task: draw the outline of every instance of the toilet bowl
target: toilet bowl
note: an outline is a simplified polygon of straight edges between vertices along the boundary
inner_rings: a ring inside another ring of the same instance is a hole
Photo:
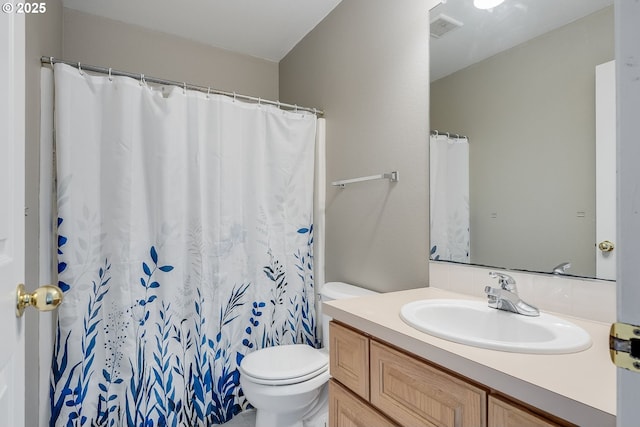
[[[305,344],[296,344],[266,348],[247,355],[243,360],[240,367],[240,383],[247,399],[256,409],[256,427],[279,426],[292,426],[301,425],[302,418],[317,405],[322,403],[323,387],[329,379],[328,354]]]
[[[301,427],[304,419],[326,408],[328,399],[327,384],[329,379],[328,328],[330,317],[322,315],[324,348],[319,349],[303,344],[282,345],[258,350],[244,357],[239,368],[240,374],[240,384],[248,401],[256,410],[256,427]],[[320,292],[321,298],[325,301],[375,294],[375,292],[340,282],[325,283]]]

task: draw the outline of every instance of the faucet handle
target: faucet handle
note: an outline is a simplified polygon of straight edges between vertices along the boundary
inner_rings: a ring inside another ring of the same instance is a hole
[[[511,276],[507,274],[494,272],[489,272],[489,276],[492,278],[497,278],[500,285],[502,289],[513,292],[517,292],[516,289],[516,283],[515,279]]]

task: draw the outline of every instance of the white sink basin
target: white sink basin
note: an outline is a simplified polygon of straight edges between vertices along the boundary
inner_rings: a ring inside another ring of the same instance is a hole
[[[486,302],[466,300],[445,299],[417,300],[401,307],[400,316],[410,326],[434,336],[460,343],[484,348],[511,352],[545,354],[558,354],[579,352],[591,347],[591,338],[585,330],[570,322],[552,315],[542,313],[537,317],[530,317],[488,307]]]

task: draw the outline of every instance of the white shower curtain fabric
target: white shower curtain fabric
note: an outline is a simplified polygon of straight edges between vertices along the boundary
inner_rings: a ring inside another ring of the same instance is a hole
[[[247,353],[272,345],[302,343],[317,346],[313,274],[313,196],[316,117],[174,87],[152,88],[132,78],[93,76],[62,64],[54,65],[57,184],[59,284],[65,294],[60,310],[53,358],[50,393],[52,426],[208,426],[225,422],[248,406],[239,385],[239,364]]]
[[[452,261],[464,263],[470,263],[470,222],[469,199],[469,144],[467,138],[451,138],[445,135],[430,135],[430,222],[431,244],[430,259]]]

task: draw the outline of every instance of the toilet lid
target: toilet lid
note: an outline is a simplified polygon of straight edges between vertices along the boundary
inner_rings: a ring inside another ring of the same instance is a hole
[[[252,377],[242,370],[242,367],[240,367],[241,379],[241,384],[243,377],[245,381],[249,381],[253,383],[258,384],[270,386],[278,386],[291,385],[301,383],[315,378],[325,373],[329,374],[328,373],[328,366],[325,366],[317,370],[302,376],[293,378],[281,379],[270,379],[256,378]]]
[[[245,356],[241,363],[240,369],[242,374],[249,376],[263,383],[277,383],[282,384],[303,381],[318,375],[326,370],[329,361],[326,353],[305,344],[295,344],[276,346],[262,349]]]

